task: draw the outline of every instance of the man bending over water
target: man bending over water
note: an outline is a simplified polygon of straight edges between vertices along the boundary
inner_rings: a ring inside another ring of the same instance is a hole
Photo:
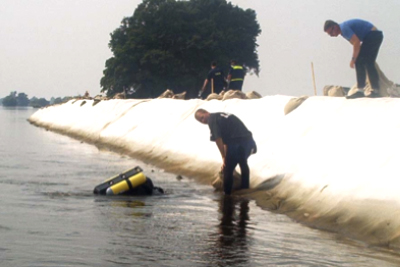
[[[251,132],[250,132],[239,118],[232,114],[222,112],[210,113],[203,109],[198,109],[195,113],[195,118],[200,122],[209,126],[211,134],[210,141],[215,141],[222,157],[223,164],[221,168],[224,174],[223,185],[225,194],[230,196],[233,186],[233,174],[235,167],[239,164],[241,171],[241,189],[245,189],[249,188],[249,180],[250,172],[247,160],[250,155],[256,153],[257,148]]]

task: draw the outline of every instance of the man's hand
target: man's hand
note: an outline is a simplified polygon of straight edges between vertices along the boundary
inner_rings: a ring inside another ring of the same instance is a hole
[[[350,42],[353,46],[353,50],[352,59],[350,63],[350,67],[353,68],[354,68],[355,63],[358,56],[360,52],[361,46],[361,42],[358,37],[354,34],[353,34],[350,40]]]
[[[199,99],[202,95],[203,91],[202,89],[201,89],[198,94]]]
[[[223,160],[223,163],[221,167],[221,171],[223,174],[225,166],[225,162]]]
[[[355,60],[356,59],[352,58],[350,63],[350,67],[354,69],[355,65]]]

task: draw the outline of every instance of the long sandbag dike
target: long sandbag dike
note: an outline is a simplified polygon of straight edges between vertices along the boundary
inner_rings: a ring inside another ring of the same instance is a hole
[[[211,183],[221,166],[221,159],[215,143],[209,141],[209,128],[194,120],[194,111],[201,107],[211,112],[222,111],[236,114],[252,132],[259,151],[249,158],[251,173],[250,183],[251,189],[241,193],[256,200],[257,204],[264,208],[284,213],[296,220],[313,227],[335,232],[374,245],[380,245],[400,249],[400,141],[400,124],[398,116],[400,112],[400,99],[384,98],[347,100],[343,98],[321,97],[309,97],[295,109],[288,113],[287,104],[293,97],[277,95],[251,100],[234,99],[221,101],[159,99],[149,100],[107,100],[96,104],[91,100],[70,101],[64,104],[40,109],[28,119],[33,124],[95,144],[125,153],[171,172],[188,176],[202,183]]]

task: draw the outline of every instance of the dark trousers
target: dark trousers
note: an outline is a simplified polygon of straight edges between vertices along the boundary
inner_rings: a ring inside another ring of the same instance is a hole
[[[366,72],[368,75],[372,89],[379,90],[379,76],[377,71],[375,67],[375,63],[381,44],[383,40],[383,33],[380,31],[370,31],[364,39],[361,46],[359,54],[355,63],[356,68],[357,82],[357,87],[362,90],[366,84]]]
[[[239,164],[241,171],[241,188],[244,189],[249,188],[249,182],[250,172],[247,160],[252,153],[256,153],[257,148],[255,143],[252,138],[249,140],[243,141],[238,143],[227,145],[227,149],[226,153],[224,173],[224,182],[223,180],[224,191],[226,195],[230,195],[232,191],[233,183],[233,174],[235,167]]]
[[[229,85],[228,89],[231,90],[240,90],[241,92],[243,84],[243,80],[241,81],[231,81],[229,84]]]

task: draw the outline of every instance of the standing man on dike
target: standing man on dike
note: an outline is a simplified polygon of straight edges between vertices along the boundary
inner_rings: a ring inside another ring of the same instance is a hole
[[[211,141],[215,141],[222,157],[223,164],[221,168],[224,177],[223,182],[224,191],[226,195],[230,195],[233,187],[233,173],[237,164],[239,164],[241,171],[241,189],[245,189],[249,188],[249,183],[250,171],[247,160],[250,155],[256,153],[257,149],[255,141],[253,140],[252,133],[250,132],[239,118],[232,114],[220,112],[214,113],[210,113],[203,109],[198,109],[195,113],[195,119],[204,124],[208,124],[211,133],[210,138]]]
[[[358,91],[354,94],[345,98],[356,98],[365,96],[372,97],[379,97],[379,75],[375,67],[375,63],[383,38],[383,33],[376,28],[373,24],[367,21],[359,19],[351,19],[339,24],[331,20],[326,20],[324,27],[325,32],[332,37],[336,37],[340,34],[353,45],[353,54],[350,63],[350,68],[356,68],[357,82]],[[372,89],[373,89],[370,95],[364,95],[364,88],[366,84],[366,71],[368,75]]]
[[[243,66],[237,64],[236,60],[231,60],[231,67],[229,71],[227,79],[228,81],[228,89],[233,90],[239,90],[241,91],[242,89],[245,73]]]
[[[225,89],[226,84],[224,72],[218,67],[217,68],[217,64],[214,60],[211,64],[211,69],[208,74],[206,79],[205,80],[202,88],[199,92],[199,97],[200,97],[204,94],[205,99],[210,93],[214,93],[218,94]],[[210,83],[210,88],[207,88],[207,90],[205,90],[208,83],[209,81]]]

